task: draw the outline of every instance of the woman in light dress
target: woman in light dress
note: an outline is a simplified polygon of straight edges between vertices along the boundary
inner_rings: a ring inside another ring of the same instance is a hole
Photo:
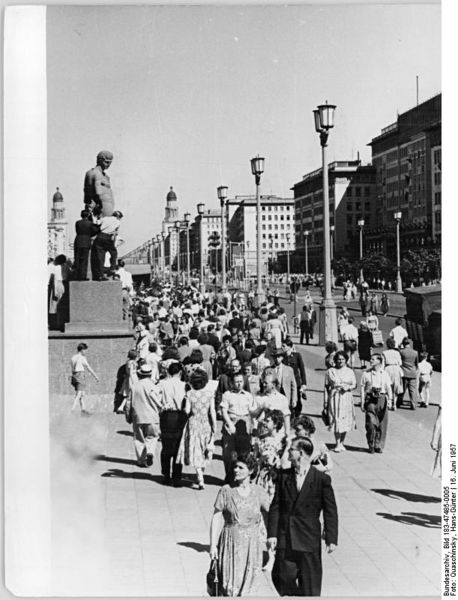
[[[334,449],[335,452],[340,452],[345,450],[344,441],[348,432],[355,428],[355,416],[352,391],[356,388],[356,380],[354,372],[347,365],[347,356],[345,352],[339,350],[334,357],[334,362],[335,366],[327,370],[325,377],[325,400],[324,405],[327,409],[330,421],[329,429],[333,429],[335,437],[336,445]]]
[[[204,472],[210,458],[217,423],[214,402],[214,392],[207,386],[208,380],[206,372],[197,368],[191,375],[189,381],[191,388],[186,394],[185,411],[189,416],[180,444],[176,462],[196,468],[197,482],[193,487],[200,490],[204,490]]]
[[[269,500],[264,489],[250,480],[256,466],[256,461],[252,454],[238,456],[233,468],[234,476],[233,484],[226,484],[220,490],[215,502],[210,532],[210,558],[218,560],[218,574],[221,596],[238,596],[255,595],[256,580],[262,570],[263,550],[263,541],[262,530],[263,514],[267,513],[269,506]]]
[[[389,405],[389,410],[396,411],[396,400],[399,395],[403,394],[403,383],[402,379],[403,375],[402,368],[402,361],[400,353],[396,348],[396,344],[394,338],[388,338],[386,341],[387,350],[383,351],[382,355],[384,360],[384,370],[388,375],[391,382],[392,396]]]
[[[270,313],[266,325],[266,333],[270,332],[275,340],[275,345],[276,349],[281,348],[282,338],[285,334],[285,330],[284,325],[280,319],[274,313]]]

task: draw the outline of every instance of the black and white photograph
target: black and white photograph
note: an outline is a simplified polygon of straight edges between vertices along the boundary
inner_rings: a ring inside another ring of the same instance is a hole
[[[5,587],[16,596],[95,597],[286,596],[436,598],[456,595],[456,462],[453,364],[449,353],[447,394],[443,393],[442,276],[444,270],[442,224],[448,232],[448,278],[454,270],[452,211],[442,215],[442,5],[438,3],[298,3],[294,4],[9,5],[4,20],[4,251]],[[452,351],[454,296],[448,289],[447,346]],[[442,397],[444,401],[444,446],[442,442]]]

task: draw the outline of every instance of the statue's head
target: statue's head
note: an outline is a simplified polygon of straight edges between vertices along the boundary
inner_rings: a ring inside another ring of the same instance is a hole
[[[109,151],[103,150],[98,153],[97,158],[97,165],[101,166],[104,170],[109,168],[113,160],[113,154]]]

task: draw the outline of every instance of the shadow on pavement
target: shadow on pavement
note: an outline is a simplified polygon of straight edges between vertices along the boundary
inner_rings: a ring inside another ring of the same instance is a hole
[[[402,499],[413,502],[434,503],[440,503],[441,499],[438,497],[430,496],[402,491],[386,489],[372,489],[372,491],[390,498],[397,499]]]
[[[205,553],[209,551],[209,545],[199,543],[195,542],[178,542],[177,545],[184,546],[184,547],[192,549],[200,553]]]
[[[440,528],[441,524],[441,517],[434,515],[428,515],[423,513],[404,512],[399,515],[394,515],[387,513],[376,513],[377,515],[389,520],[404,524],[417,525],[430,528]]]
[[[161,483],[162,481],[162,476],[158,475],[153,475],[147,472],[127,472],[120,469],[111,469],[101,475],[101,477],[109,477],[126,478],[140,480],[149,480],[154,482]]]
[[[130,465],[136,465],[136,461],[132,459],[113,457],[106,456],[104,455],[98,455],[94,457],[94,459],[99,461],[116,463]]]
[[[120,430],[116,432],[117,434],[131,437],[133,436],[133,432],[132,431],[124,430]]]
[[[205,473],[204,479],[206,485],[212,485],[220,487],[220,486],[224,485],[224,480],[222,479],[209,474]]]

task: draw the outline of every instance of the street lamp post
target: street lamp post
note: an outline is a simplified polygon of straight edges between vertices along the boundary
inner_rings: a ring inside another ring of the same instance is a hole
[[[158,239],[161,245],[161,264],[162,278],[165,279],[165,233],[163,230],[162,232],[158,234]]]
[[[256,205],[257,227],[257,245],[256,249],[257,267],[256,307],[259,307],[265,300],[265,296],[262,284],[262,271],[261,238],[261,212],[260,189],[260,183],[261,175],[264,171],[264,159],[258,156],[251,159],[251,167],[252,173],[255,177],[256,189]]]
[[[402,218],[402,212],[397,212],[393,214],[396,221],[396,246],[397,250],[396,257],[396,291],[401,294],[403,290],[402,287],[402,281],[400,271],[400,222]]]
[[[360,283],[363,283],[364,279],[363,266],[362,268],[363,250],[363,229],[365,224],[365,220],[363,219],[359,219],[358,222],[358,226],[360,229],[360,260],[361,264],[360,269]]]
[[[304,231],[305,241],[305,274],[307,277],[309,273],[308,264],[308,237],[310,232],[307,230]]]
[[[190,252],[190,224],[191,214],[188,212],[184,214],[184,220],[186,227],[186,245],[187,263],[186,261],[187,269],[187,283],[188,287],[191,283],[190,268],[190,259],[191,261]]]
[[[203,295],[205,293],[204,272],[204,258],[203,253],[204,255],[203,232],[203,216],[205,208],[205,204],[200,202],[197,207],[198,214],[200,218],[199,230],[200,252],[200,290]]]
[[[273,241],[273,239],[274,239],[272,234],[269,235],[269,236],[271,260],[270,277],[270,282],[272,285],[273,281],[273,275],[274,271],[273,267],[274,263]]]
[[[334,257],[334,242],[335,226],[331,224],[330,229],[330,237],[331,235],[330,244],[330,250],[331,270],[331,285],[333,289],[334,287],[334,273],[332,264]]]
[[[287,283],[289,286],[290,282],[290,253],[289,249],[290,235],[289,233],[286,234],[287,248]]]
[[[177,286],[180,281],[181,276],[180,251],[180,237],[181,223],[179,220],[175,221],[175,230],[177,237],[177,279],[176,277],[177,284]]]
[[[320,142],[322,150],[323,194],[324,250],[324,290],[323,299],[320,309],[320,323],[319,332],[320,344],[323,345],[328,341],[338,342],[337,327],[337,319],[336,306],[332,297],[331,282],[330,245],[329,197],[328,180],[328,168],[326,158],[326,150],[329,131],[334,125],[334,117],[335,105],[329,105],[326,101],[326,104],[318,106],[314,111],[315,128],[320,137]]]
[[[249,251],[250,241],[248,240],[246,241],[246,245],[244,248],[247,250],[244,252],[245,256],[245,285],[247,288],[248,284],[248,267],[249,255]]]
[[[222,255],[221,257],[222,291],[224,294],[227,290],[226,275],[226,232],[225,223],[226,217],[225,212],[228,187],[222,185],[217,188],[217,194],[220,201],[221,209],[221,247]]]

